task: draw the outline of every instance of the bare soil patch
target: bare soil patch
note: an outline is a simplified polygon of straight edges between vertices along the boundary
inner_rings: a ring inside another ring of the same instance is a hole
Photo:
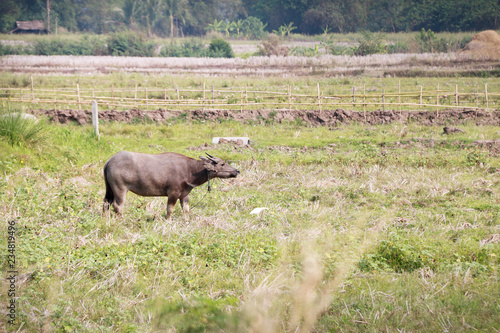
[[[294,122],[308,126],[328,126],[333,127],[345,123],[383,124],[394,122],[408,123],[413,122],[425,125],[458,125],[470,122],[479,125],[491,125],[500,126],[500,112],[496,111],[492,112],[481,110],[462,110],[452,109],[436,111],[397,111],[393,110],[364,112],[340,109],[330,110],[246,110],[239,111],[229,110],[194,110],[190,111],[148,110],[132,109],[127,111],[99,111],[99,120],[106,122],[154,122],[169,123],[181,120],[186,121],[204,121],[211,122],[223,120],[232,120],[250,123],[262,123],[275,122],[279,123]],[[91,123],[91,110],[76,110],[66,109],[62,110],[46,109],[35,109],[30,112],[36,116],[46,116],[51,120],[62,124],[73,122],[83,125]]]

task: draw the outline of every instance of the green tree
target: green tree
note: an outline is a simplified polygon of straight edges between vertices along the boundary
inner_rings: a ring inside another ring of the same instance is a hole
[[[263,24],[262,21],[255,17],[247,17],[242,23],[242,27],[241,29],[244,35],[249,38],[255,39],[259,39],[263,38],[266,34],[264,30],[267,24]]]
[[[0,32],[4,33],[14,29],[15,22],[21,11],[15,0],[2,0],[0,3]]]
[[[170,24],[170,37],[174,37],[175,33],[175,29],[176,23],[180,22],[185,23],[185,19],[189,14],[188,4],[187,0],[165,0],[166,8],[166,12],[168,16]],[[183,34],[182,29],[180,34]]]

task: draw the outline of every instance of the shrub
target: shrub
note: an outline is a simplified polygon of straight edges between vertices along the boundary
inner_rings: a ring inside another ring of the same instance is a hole
[[[204,57],[208,56],[208,51],[200,40],[194,40],[187,41],[180,45],[175,43],[171,43],[167,45],[163,45],[159,54],[159,56],[164,57]]]
[[[12,146],[32,146],[45,141],[47,132],[45,124],[29,117],[22,113],[14,113],[0,112],[0,136],[4,138]]]
[[[209,56],[212,57],[218,57],[231,58],[235,57],[235,56],[230,44],[228,42],[221,38],[217,38],[217,39],[212,40],[209,46]]]
[[[373,54],[382,54],[386,53],[385,43],[383,41],[383,34],[374,34],[367,31],[363,31],[362,34],[362,38],[359,42],[359,46],[354,50],[354,54],[363,56]]]
[[[435,50],[435,45],[437,42],[437,38],[434,33],[430,28],[426,32],[424,28],[423,27],[420,33],[417,37],[417,41],[419,42],[421,52],[434,52]]]
[[[255,17],[250,16],[243,21],[241,25],[241,30],[244,36],[248,38],[255,39],[262,39],[266,34],[264,30],[267,24],[265,25],[263,24],[261,20]]]
[[[146,40],[140,35],[135,33],[129,32],[119,32],[111,35],[108,39],[108,50],[110,55],[117,56],[133,56],[152,57],[154,53],[154,44]]]
[[[58,38],[47,40],[39,40],[35,42],[30,53],[37,55],[106,55],[107,51],[103,40],[97,37],[84,36],[81,40],[75,41],[69,41]]]

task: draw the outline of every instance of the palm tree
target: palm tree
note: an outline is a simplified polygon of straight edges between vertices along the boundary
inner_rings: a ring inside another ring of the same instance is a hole
[[[290,22],[287,26],[287,24],[282,25],[283,29],[287,36],[289,36],[292,31],[298,28],[294,26],[293,27],[293,22]]]
[[[234,22],[233,21],[235,29],[237,33],[237,36],[240,36],[240,31],[243,25],[243,20],[239,19],[238,21]]]
[[[225,22],[223,20],[219,21],[216,19],[214,19],[214,23],[210,24],[205,28],[204,29],[208,31],[212,31],[212,30],[216,32],[220,32],[224,31],[224,26]]]
[[[140,1],[138,0],[125,0],[123,8],[125,22],[128,26],[132,25],[137,18],[140,17]]]
[[[229,36],[230,34],[230,32],[234,31],[236,27],[235,24],[235,22],[223,22],[222,25],[221,29],[226,33],[226,36]]]
[[[188,13],[188,4],[187,0],[164,0],[165,2],[166,12],[169,18],[170,24],[170,37],[173,38],[174,36],[174,21],[181,19],[183,22],[185,19],[185,17]]]

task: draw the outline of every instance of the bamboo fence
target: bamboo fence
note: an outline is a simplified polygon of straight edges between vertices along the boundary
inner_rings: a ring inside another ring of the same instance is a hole
[[[425,110],[439,112],[440,109],[464,109],[496,111],[500,98],[500,93],[489,92],[487,85],[459,89],[457,84],[452,90],[441,89],[438,84],[437,89],[425,89],[419,85],[415,91],[402,91],[399,85],[386,92],[387,87],[379,91],[367,91],[365,86],[359,87],[354,86],[348,91],[337,86],[320,87],[319,83],[313,93],[293,93],[294,87],[287,85],[285,91],[265,91],[251,90],[246,87],[230,88],[214,88],[213,84],[208,89],[205,83],[198,89],[177,87],[173,88],[158,88],[138,87],[125,89],[112,86],[106,90],[89,88],[81,89],[78,84],[71,88],[35,88],[31,78],[31,86],[23,88],[0,88],[0,100],[5,104],[27,106],[33,108],[66,109],[91,109],[92,102],[96,101],[101,109],[126,110],[135,109],[148,110],[159,109],[170,110],[229,109],[233,110],[272,109],[305,110],[329,110],[341,108],[358,111],[393,110],[397,111],[408,110]]]

